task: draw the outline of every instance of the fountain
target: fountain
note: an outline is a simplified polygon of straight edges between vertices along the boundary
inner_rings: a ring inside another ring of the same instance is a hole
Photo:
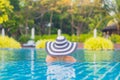
[[[23,44],[23,47],[35,47],[35,41],[34,43],[35,33],[35,29],[33,27],[31,30],[31,41],[30,39],[27,43]]]
[[[2,35],[4,38],[5,35],[5,31],[3,27],[2,29]]]
[[[61,31],[62,30],[58,29],[58,36],[61,36]]]
[[[96,27],[93,32],[94,34],[94,38],[98,37],[97,36],[97,32]]]
[[[35,36],[34,37],[35,33],[35,29],[33,27],[31,30],[31,39],[34,40]]]

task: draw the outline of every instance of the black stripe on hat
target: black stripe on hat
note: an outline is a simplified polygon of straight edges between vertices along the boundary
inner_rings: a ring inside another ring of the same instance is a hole
[[[63,44],[59,44],[59,45],[53,44],[53,47],[57,49],[63,49],[69,46],[69,43],[68,42]],[[60,47],[57,47],[57,46],[60,46]],[[66,46],[64,46],[65,44]],[[67,45],[66,44],[67,44]],[[56,46],[55,46],[56,45]],[[62,47],[63,46],[63,47]]]

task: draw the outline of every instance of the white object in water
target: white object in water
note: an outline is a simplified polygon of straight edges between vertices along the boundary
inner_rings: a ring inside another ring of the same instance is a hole
[[[32,40],[30,40],[26,43],[22,45],[25,47],[33,46],[34,47],[35,46],[35,42]]]
[[[94,32],[94,38],[98,37],[97,36],[97,31],[95,27],[93,34]]]
[[[58,29],[58,36],[61,36],[61,31],[62,30]]]
[[[35,30],[36,29],[32,28],[31,33],[31,39],[33,39],[34,41],[35,35]]]
[[[5,36],[5,31],[3,27],[2,30],[2,36]]]

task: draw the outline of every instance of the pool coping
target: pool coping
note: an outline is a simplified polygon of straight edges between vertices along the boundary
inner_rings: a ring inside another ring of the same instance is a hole
[[[78,43],[78,48],[83,49],[84,49],[84,43]],[[120,44],[114,44],[114,48],[116,49],[120,49]],[[24,48],[35,48],[35,46],[25,46],[21,45],[23,49]]]
[[[84,46],[84,43],[78,43],[78,48],[82,48],[83,50]],[[120,44],[114,44],[114,48],[116,49],[120,49]]]

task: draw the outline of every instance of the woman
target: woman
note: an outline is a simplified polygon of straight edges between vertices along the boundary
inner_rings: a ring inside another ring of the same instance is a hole
[[[76,62],[76,59],[73,57],[69,55],[75,51],[77,47],[77,43],[75,42],[71,42],[67,41],[65,37],[63,36],[61,36],[61,32],[62,31],[58,30],[58,36],[55,42],[47,42],[46,45],[46,50],[48,54],[46,58],[46,62],[62,61],[71,62]]]

